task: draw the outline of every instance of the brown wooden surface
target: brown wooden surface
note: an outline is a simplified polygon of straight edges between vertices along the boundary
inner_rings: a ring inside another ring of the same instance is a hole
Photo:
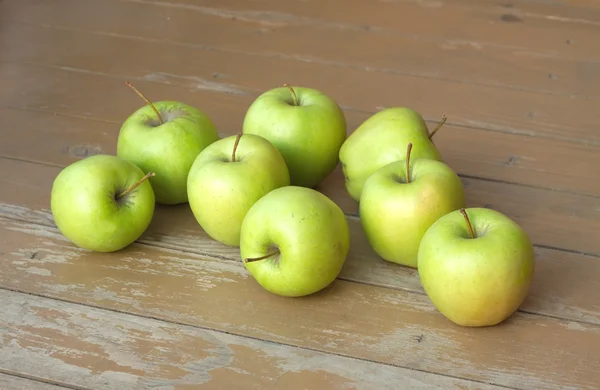
[[[600,116],[600,5],[597,1],[461,0],[311,0],[282,2],[273,0],[0,0],[0,389],[226,389],[596,389],[600,388]],[[537,268],[531,293],[518,312],[500,326],[481,329],[460,328],[451,324],[435,310],[421,288],[416,271],[382,262],[368,245],[356,216],[357,206],[345,192],[339,168],[319,188],[345,210],[351,231],[351,251],[339,279],[325,291],[302,299],[284,299],[264,292],[239,262],[239,251],[210,240],[194,220],[188,206],[158,207],[151,227],[137,243],[115,254],[96,254],[77,249],[56,230],[49,208],[49,192],[54,178],[63,166],[95,153],[115,153],[120,123],[142,103],[122,82],[130,80],[153,100],[176,99],[195,105],[210,115],[222,136],[237,133],[248,105],[263,91],[286,82],[316,87],[332,95],[345,110],[349,133],[380,108],[404,104],[419,110],[432,126],[446,113],[449,121],[434,139],[444,158],[462,177],[469,206],[489,206],[510,216],[527,230],[536,246]]]

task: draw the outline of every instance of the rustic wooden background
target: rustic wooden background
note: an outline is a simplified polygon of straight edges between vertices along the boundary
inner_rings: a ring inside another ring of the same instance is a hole
[[[0,0],[0,388],[5,389],[356,389],[600,389],[600,113],[600,2],[592,0],[378,0],[204,0]],[[120,123],[143,103],[123,83],[129,79],[152,100],[175,99],[194,105],[209,114],[223,136],[238,132],[247,107],[259,93],[285,82],[315,87],[333,96],[345,110],[349,132],[380,108],[405,104],[421,112],[432,126],[446,113],[449,121],[435,137],[444,158],[463,178],[469,206],[489,206],[506,214],[526,228],[536,246],[537,270],[531,293],[519,312],[500,326],[483,329],[458,328],[439,315],[425,296],[415,271],[382,262],[368,246],[356,216],[357,206],[344,191],[339,168],[318,188],[344,208],[351,228],[351,253],[339,280],[326,291],[301,299],[283,299],[264,292],[242,267],[237,249],[227,248],[207,238],[186,206],[158,208],[150,230],[135,245],[115,254],[94,254],[75,248],[58,233],[49,211],[49,189],[60,168],[90,154],[115,153]]]

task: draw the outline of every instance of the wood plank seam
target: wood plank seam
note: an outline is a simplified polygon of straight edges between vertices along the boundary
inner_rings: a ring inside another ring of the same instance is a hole
[[[146,0],[112,0],[125,3],[134,3],[166,8],[176,8],[224,17],[235,17],[241,14],[243,15],[244,11],[238,11],[227,9],[202,6],[174,1]],[[280,12],[276,16],[287,19],[291,18],[297,23],[306,24],[310,26],[321,27],[326,27],[336,29],[340,28],[350,30],[364,31],[365,27],[351,23],[333,22],[315,18]],[[515,10],[514,13],[523,16],[560,22],[565,23],[565,22],[578,24],[578,23],[590,25],[600,25],[600,22],[579,18],[570,18],[566,17],[542,15],[534,13]],[[369,31],[379,31],[401,36],[407,36],[407,34],[381,27],[377,27],[373,26]],[[486,42],[476,42],[482,44],[510,49],[524,49],[519,46],[498,45]],[[251,17],[252,11],[246,13]],[[467,9],[470,7],[461,7]],[[434,38],[430,36],[426,38]]]
[[[208,252],[194,250],[149,240],[142,237],[136,241],[131,245],[136,245],[145,246],[158,249],[162,251],[172,252],[176,254],[191,254],[200,256],[215,260],[227,261],[241,266],[240,259]],[[363,284],[391,290],[401,290],[413,294],[417,294],[422,296],[426,296],[425,292],[416,290],[371,282],[358,280],[340,275],[337,279],[350,283]],[[580,319],[575,319],[542,313],[538,313],[520,308],[516,311],[527,315],[558,319],[562,321],[569,321],[596,326],[600,326],[593,322]],[[0,214],[0,219],[7,220],[16,221],[52,229],[56,233],[60,235],[60,232],[55,225],[41,223],[24,219],[4,216]],[[24,290],[19,292],[27,293]]]
[[[49,295],[33,293],[23,290],[0,286],[0,290],[3,290],[50,300],[59,301],[81,307],[87,307],[103,311],[117,313],[122,315],[142,318],[163,323],[187,327],[200,330],[225,334],[246,339],[308,351],[327,354],[349,359],[405,369],[438,376],[495,386],[501,388],[517,390],[517,388],[499,384],[437,372],[433,372],[422,369],[411,367],[364,358],[342,353],[338,353],[289,343],[284,343],[256,337],[244,335],[219,329],[212,328],[179,321],[170,320],[150,315],[129,312],[121,310],[55,297]],[[90,390],[87,388],[57,382],[61,386],[76,390]],[[14,375],[20,376],[26,379],[31,379],[36,380],[33,377],[29,378],[29,375]],[[54,384],[54,381],[50,381],[43,379],[37,381]],[[11,373],[7,370],[3,370],[0,366],[0,372]]]
[[[478,122],[480,125],[472,125],[467,123],[455,122],[449,117],[447,124],[460,127],[504,133],[534,137],[538,137],[569,142],[574,144],[591,145],[600,145],[600,141],[583,139],[576,137],[563,136],[562,133],[549,135],[536,132],[512,126]],[[11,64],[22,64],[39,67],[44,67],[58,69],[65,71],[78,72],[119,79],[123,80],[128,79],[141,81],[141,78],[120,76],[102,72],[97,72],[71,67],[64,67],[47,64],[38,63],[23,61],[12,61],[9,60],[0,62]],[[255,97],[262,91],[256,89],[245,87],[237,87],[244,96]],[[374,111],[357,108],[342,104],[342,108],[356,112],[367,113],[374,113]],[[143,81],[164,84],[159,81],[143,79]],[[157,42],[175,44],[175,42],[168,41],[154,40]],[[553,95],[551,96],[570,97],[575,97],[571,94],[569,95]],[[591,101],[596,101],[596,99],[585,99],[581,98],[582,100]],[[424,117],[429,121],[433,121],[435,119]],[[528,91],[526,92],[537,93],[536,91]],[[140,36],[135,39],[142,39]],[[242,55],[248,53],[238,53]],[[214,91],[223,93],[223,91]],[[492,86],[489,88],[496,88]],[[235,51],[230,52],[235,53]]]
[[[73,385],[62,382],[52,380],[18,372],[11,370],[7,370],[1,367],[0,368],[0,374],[23,379],[26,380],[54,386],[57,390],[61,389],[84,390],[93,390],[89,388]],[[4,288],[0,287],[0,289],[5,290]]]
[[[205,51],[210,51],[268,58],[275,58],[296,61],[305,61],[326,66],[357,70],[372,73],[379,73],[435,80],[452,83],[468,85],[482,86],[517,91],[521,91],[553,96],[566,96],[580,99],[593,101],[600,100],[600,97],[586,95],[575,93],[562,93],[536,88],[530,88],[517,85],[507,85],[509,84],[483,82],[450,77],[442,77],[433,75],[367,65],[356,64],[349,62],[336,61],[312,56],[308,59],[303,60],[295,56],[277,52],[262,53],[238,50],[208,45],[197,44],[166,40],[157,39],[133,35],[95,30],[87,30],[71,27],[42,23],[33,23],[22,20],[18,20],[15,24],[46,28],[62,31],[68,31],[76,33],[82,33],[121,39],[134,40],[151,43],[168,44],[176,46]],[[467,125],[461,124],[461,126],[469,126]]]

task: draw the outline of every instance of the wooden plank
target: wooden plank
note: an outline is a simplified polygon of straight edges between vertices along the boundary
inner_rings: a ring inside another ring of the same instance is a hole
[[[537,264],[533,287],[522,308],[523,312],[545,315],[600,325],[600,302],[598,295],[600,280],[596,277],[600,272],[600,262],[598,258],[536,247]],[[14,161],[0,160],[0,188],[12,188],[0,194],[0,216],[17,220],[27,221],[51,227],[55,226],[48,205],[48,195],[52,181],[58,172],[58,168]],[[193,254],[223,260],[238,261],[240,256],[237,248],[227,247],[209,238],[196,222],[187,204],[177,207],[158,207],[153,221],[147,232],[141,237],[140,242],[154,246],[186,252],[185,256]],[[340,275],[340,279],[424,294],[417,272],[411,269],[394,265],[381,260],[371,249],[357,220],[350,216],[348,220],[351,233],[351,246],[346,265]]]
[[[276,296],[261,289],[246,272],[240,261],[211,260],[195,255],[134,244],[117,255],[94,253],[75,249],[53,228],[0,218],[0,242],[5,253],[1,263],[0,286],[7,288],[194,326],[222,331],[236,335],[255,338],[422,371],[430,372],[502,386],[526,389],[534,388],[559,389],[570,387],[581,389],[595,389],[600,380],[600,326],[518,313],[499,326],[479,329],[454,326],[437,313],[424,295],[338,280],[327,289],[312,296],[292,300]],[[99,329],[115,330],[100,320],[107,315],[89,316],[90,322],[67,318],[63,323],[75,323],[80,331],[94,333]],[[195,347],[194,340],[176,338],[169,343],[179,356],[184,351],[213,350],[214,346],[201,344]],[[80,349],[90,351],[97,360],[107,354],[84,342]],[[63,345],[76,344],[55,334],[53,329],[47,336]],[[119,331],[119,338],[107,341],[127,346]],[[136,332],[139,338],[146,340],[154,335]],[[170,352],[162,361],[166,364],[174,360]],[[72,355],[57,351],[62,361]],[[134,368],[147,370],[133,359]],[[145,323],[136,320],[141,329],[148,329]],[[39,334],[46,327],[43,323],[35,332]],[[184,359],[188,366],[197,359]],[[151,371],[150,376],[166,377]],[[152,344],[159,343],[161,339],[154,337]],[[246,371],[257,373],[257,366]],[[148,348],[139,348],[149,355]],[[79,356],[76,361],[87,361]]]
[[[204,68],[215,65],[207,58],[215,56],[241,58],[242,63],[253,62],[265,63],[275,50],[289,62],[296,60],[312,63],[324,69],[333,68],[353,68],[360,71],[400,74],[472,84],[476,84],[570,96],[574,95],[599,98],[600,79],[592,77],[581,77],[581,69],[588,69],[588,73],[594,69],[594,63],[547,56],[532,56],[529,52],[517,53],[513,50],[491,48],[477,49],[467,45],[442,44],[402,36],[398,37],[374,32],[369,34],[362,31],[335,31],[318,40],[317,36],[322,30],[310,27],[279,28],[274,38],[262,45],[257,45],[255,50],[223,50],[221,46],[208,48],[163,41],[112,33],[109,26],[104,27],[103,32],[77,29],[46,25],[19,24],[12,20],[13,26],[7,29],[6,42],[16,42],[14,36],[21,36],[32,45],[11,45],[10,50],[41,55],[51,52],[50,61],[60,61],[48,46],[37,47],[36,41],[54,41],[50,35],[28,39],[35,29],[44,29],[46,34],[76,35],[68,39],[85,40],[89,39],[101,41],[80,50],[119,49],[109,46],[104,46],[102,37],[110,37],[124,41],[124,45],[136,46],[136,52],[150,45],[168,46],[167,51],[186,49],[200,51],[197,55],[208,57],[201,61],[189,61],[197,68],[194,74],[210,72]],[[223,20],[223,26],[214,28],[226,29],[230,35],[237,28],[241,37],[247,29],[247,35],[255,31],[251,26],[239,25],[227,26]],[[137,55],[132,59],[140,59],[145,65],[157,66],[156,60],[168,60],[170,55],[157,48],[163,55],[144,62]],[[389,45],[402,48],[402,59],[393,56],[384,48]],[[130,58],[132,53],[124,49],[125,53],[119,53],[119,58]],[[218,71],[227,79],[236,78],[234,74]],[[112,64],[118,67],[128,63],[120,61]],[[67,50],[65,46],[53,47],[59,51]],[[226,65],[240,65],[225,60]],[[350,49],[361,45],[360,51]],[[6,59],[15,55],[6,53]],[[131,31],[140,35],[144,31]],[[435,59],[430,58],[435,52]]]
[[[329,389],[366,388],[390,389],[394,386],[429,389],[501,389],[499,387],[312,351],[181,325],[8,291],[0,290],[0,312],[7,327],[0,329],[0,336],[7,341],[0,346],[0,365],[28,374],[40,376],[52,380],[61,380],[72,385],[115,390],[148,388],[167,389],[200,389],[211,388],[278,389],[325,388]],[[59,387],[20,387],[19,390],[51,390]]]
[[[51,384],[37,381],[23,378],[17,376],[9,375],[4,374],[0,373],[0,388],[4,390],[63,390],[67,388]],[[0,330],[0,335],[2,334],[2,330]]]
[[[299,55],[301,59],[304,53],[293,48],[295,59],[269,57],[269,67],[274,70],[261,75],[252,70],[250,80],[255,78],[263,89],[288,81],[290,72],[295,76],[293,82],[317,86],[327,91],[335,85],[335,95],[342,105],[370,111],[382,106],[407,104],[422,112],[427,118],[438,118],[443,114],[448,114],[451,123],[484,128],[491,130],[552,137],[558,139],[568,139],[574,142],[600,143],[600,137],[595,127],[600,115],[595,109],[597,100],[566,96],[547,95],[523,90],[512,90],[397,74],[374,72],[307,61],[296,61]],[[36,20],[34,14],[40,12],[40,23],[47,23],[50,13],[54,24],[80,25],[83,30],[95,29],[104,17],[106,24],[102,30],[115,34],[141,35],[150,38],[201,45],[208,45],[250,54],[263,45],[271,51],[280,52],[273,42],[263,42],[261,37],[269,36],[281,46],[289,47],[289,40],[280,34],[260,34],[247,30],[237,33],[238,18],[224,18],[213,16],[205,21],[188,9],[151,7],[146,4],[129,3],[102,3],[104,8],[93,2],[80,3],[76,1],[72,7],[46,9],[38,3],[26,16],[30,21]],[[117,4],[119,8],[119,16],[130,19],[126,24],[113,17],[106,7],[112,7]],[[320,42],[324,39],[312,39],[292,28],[289,33],[306,42]],[[358,42],[343,33],[336,41],[351,42],[352,47],[343,50],[350,53]],[[597,80],[598,66],[593,63],[584,80]],[[209,30],[218,29],[219,34],[191,33],[200,26]],[[99,14],[89,24],[79,13]],[[167,75],[153,72],[146,75],[152,78],[166,77],[166,81],[171,81]],[[9,14],[18,13],[13,19],[24,20],[19,15],[20,6]],[[372,57],[378,57],[385,48],[378,46],[378,51]],[[132,22],[137,18],[145,22],[138,25]],[[177,29],[167,28],[171,23],[176,23]],[[327,52],[338,52],[338,48],[329,48]],[[286,69],[284,77],[277,68]],[[402,88],[389,88],[401,84]],[[358,84],[361,92],[356,93]],[[346,80],[354,80],[350,85]],[[156,26],[149,30],[148,25]],[[561,111],[555,107],[564,107]]]
[[[600,157],[597,146],[578,145],[552,140],[481,131],[474,129],[445,125],[444,129],[436,134],[435,141],[447,162],[460,174],[581,193],[598,196],[600,192],[600,181],[589,179],[592,167],[600,163]],[[101,74],[75,72],[71,69],[60,69],[11,64],[4,64],[0,69],[0,75],[5,75],[7,80],[21,79],[17,86],[0,91],[0,104],[29,109],[38,109],[54,113],[104,120],[112,123],[112,133],[103,132],[102,138],[109,143],[116,139],[120,123],[143,102],[123,85],[123,79],[107,79]],[[222,134],[232,134],[240,130],[243,117],[253,98],[249,96],[234,96],[217,93],[224,88],[231,88],[231,85],[217,83],[205,85],[206,90],[199,90],[194,86],[201,81],[190,79],[163,82],[146,82],[143,78],[134,81],[151,99],[172,98],[182,100],[198,106],[209,114]],[[370,115],[370,114],[346,110],[349,133]],[[7,135],[7,146],[12,145],[13,136]],[[69,124],[67,134],[72,134],[74,125]],[[53,125],[49,120],[45,127],[51,129]],[[20,152],[11,147],[6,147],[13,153]],[[86,127],[95,125],[86,122]]]
[[[439,7],[439,1],[379,1],[375,7],[360,0],[344,0],[344,6],[339,6],[338,2],[330,0],[325,1],[309,0],[294,2],[283,9],[276,0],[262,0],[247,2],[237,0],[213,1],[199,5],[193,0],[121,0],[117,2],[156,8],[164,15],[182,11],[213,15],[225,19],[235,18],[236,22],[251,23],[270,32],[289,26],[297,27],[313,26],[329,34],[336,30],[352,31],[357,30],[363,33],[413,37],[425,41],[480,47],[497,47],[543,55],[585,59],[599,59],[590,51],[597,47],[593,36],[598,33],[598,11],[594,9],[572,9],[565,17],[549,15],[538,6],[531,4],[526,13],[507,6],[510,2],[499,1],[497,7],[478,7],[447,4]],[[506,14],[519,17],[506,17]],[[120,3],[119,8],[126,9]]]

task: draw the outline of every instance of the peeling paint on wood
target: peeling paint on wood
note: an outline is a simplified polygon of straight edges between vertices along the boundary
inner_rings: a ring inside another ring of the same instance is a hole
[[[484,329],[461,328],[454,326],[439,314],[424,295],[369,285],[338,281],[320,293],[298,300],[283,299],[263,291],[247,274],[240,261],[209,259],[195,254],[183,259],[159,248],[134,244],[116,255],[80,252],[64,239],[52,240],[51,248],[60,247],[65,254],[65,262],[43,263],[43,256],[48,234],[40,234],[26,223],[0,218],[0,244],[7,249],[6,261],[0,264],[0,286],[177,323],[181,323],[295,346],[299,345],[326,353],[341,354],[403,367],[511,387],[520,388],[526,376],[528,388],[562,389],[567,384],[590,390],[600,378],[600,374],[589,361],[600,358],[598,354],[585,357],[580,351],[600,351],[600,326],[581,323],[577,330],[573,323],[548,317],[518,313],[500,326]],[[21,271],[25,267],[47,268],[49,276]],[[27,255],[33,251],[41,254],[33,260]],[[565,377],[564,372],[578,372],[577,376]],[[13,266],[15,260],[26,263]]]
[[[206,388],[217,389],[233,388],[256,389],[371,389],[475,389],[492,390],[501,388],[437,375],[301,349],[194,327],[174,324],[32,296],[0,290],[0,317],[5,327],[0,328],[0,366],[75,385],[98,389],[121,390],[148,388],[165,390]],[[31,390],[51,390],[51,387],[32,387]]]

